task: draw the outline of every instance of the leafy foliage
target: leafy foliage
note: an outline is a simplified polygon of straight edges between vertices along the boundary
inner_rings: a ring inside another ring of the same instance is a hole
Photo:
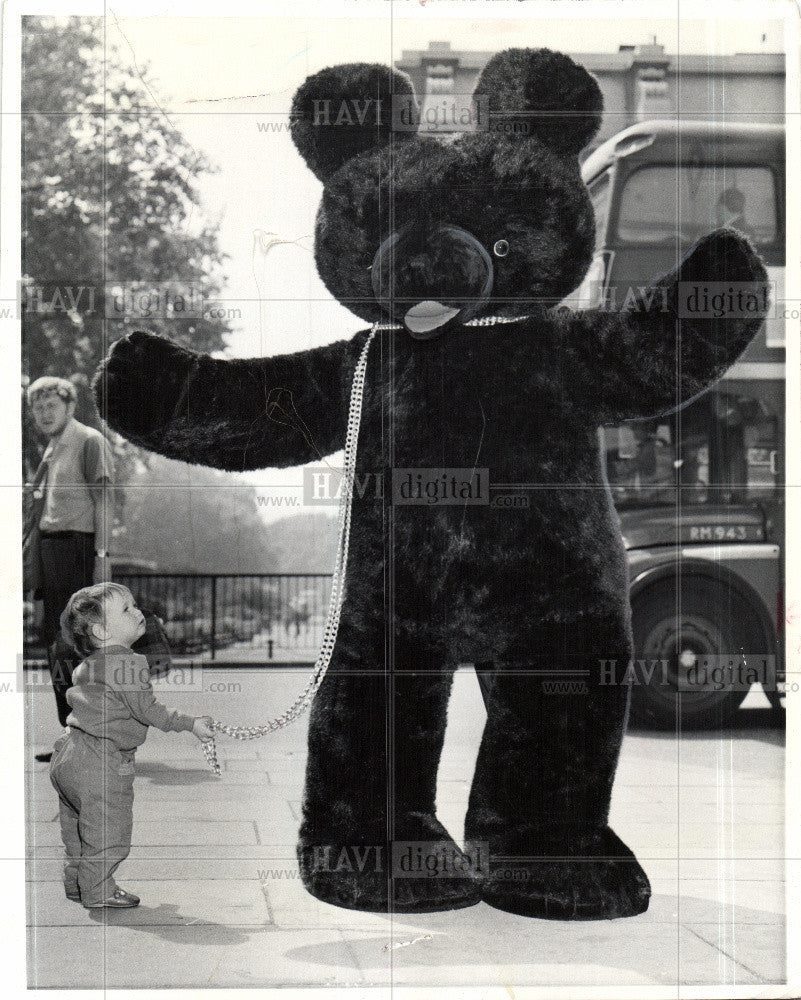
[[[237,477],[199,466],[192,466],[151,455],[147,467],[137,461],[125,489],[124,517],[115,538],[115,551],[136,556],[167,572],[268,572],[273,568],[266,542],[266,531],[251,485],[237,481]]]
[[[111,341],[142,326],[200,350],[217,351],[223,349],[226,321],[201,315],[189,318],[168,310],[142,318],[118,313],[106,319],[106,304],[121,302],[121,287],[164,295],[164,283],[169,283],[171,301],[188,294],[207,303],[218,296],[223,282],[222,259],[214,227],[202,218],[196,180],[212,168],[203,155],[187,143],[155,101],[144,69],[142,77],[105,38],[103,18],[29,16],[23,19],[22,142],[23,274],[23,367],[27,381],[48,373],[70,378],[79,390],[78,420],[99,425],[89,389],[92,374]],[[27,464],[34,464],[41,448],[27,427]]]
[[[116,551],[133,555],[161,571],[209,573],[332,572],[334,563],[337,537],[336,520],[324,514],[303,514],[287,517],[266,526],[262,520],[253,487],[237,477],[211,469],[173,461],[152,455],[147,468],[138,463],[126,489],[125,515],[115,541]]]
[[[169,310],[146,316],[110,315],[123,287],[163,297],[163,283],[168,283],[172,303],[182,294],[197,305],[198,291],[204,304],[218,297],[224,280],[215,228],[203,216],[196,181],[212,168],[204,156],[186,142],[157,102],[145,69],[134,66],[105,36],[103,18],[30,16],[23,19],[22,164],[23,376],[26,384],[47,373],[72,379],[79,393],[77,419],[100,427],[90,390],[92,375],[112,340],[141,327],[201,351],[222,351],[228,329],[224,320],[201,315],[190,318]],[[122,482],[113,547],[119,553],[155,562],[163,570],[258,572],[272,568],[253,486],[233,477],[147,455],[112,435],[117,458],[117,482]],[[25,413],[23,449],[27,476],[35,468],[43,447]]]

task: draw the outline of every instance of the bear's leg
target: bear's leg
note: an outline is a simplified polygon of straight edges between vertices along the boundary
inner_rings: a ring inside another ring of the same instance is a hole
[[[633,854],[607,825],[614,774],[626,722],[628,689],[622,680],[632,653],[628,621],[624,609],[602,616],[584,616],[579,622],[547,623],[533,631],[533,647],[525,659],[501,665],[496,673],[466,819],[465,839],[476,850],[481,843],[488,844],[488,864],[484,865],[482,899],[495,907],[523,915],[559,919],[596,919],[636,915],[648,909],[650,883]]]
[[[454,673],[428,655],[397,644],[386,670],[383,632],[369,643],[361,633],[358,644],[347,622],[343,622],[331,666],[311,709],[306,780],[298,855],[303,882],[311,895],[336,906],[369,911],[417,913],[471,906],[480,900],[479,887],[469,863],[435,815],[436,776],[444,736],[447,704]]]

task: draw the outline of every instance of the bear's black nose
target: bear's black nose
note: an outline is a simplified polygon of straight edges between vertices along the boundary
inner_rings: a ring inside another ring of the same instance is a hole
[[[445,328],[465,321],[477,313],[490,296],[494,275],[492,260],[481,242],[465,230],[451,224],[443,224],[426,230],[410,225],[388,237],[377,251],[372,266],[372,282],[374,294],[382,309],[395,319],[402,321],[410,334],[419,339],[428,339],[442,333]]]

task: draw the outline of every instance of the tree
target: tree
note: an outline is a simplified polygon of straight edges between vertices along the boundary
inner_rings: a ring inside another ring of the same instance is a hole
[[[240,477],[199,466],[193,466],[151,455],[147,466],[138,461],[124,490],[125,500],[121,525],[115,530],[114,551],[143,560],[161,572],[232,573],[329,573],[333,570],[338,539],[337,521],[324,513],[291,515],[266,526],[260,514],[257,491]]]
[[[259,513],[255,489],[234,476],[206,468],[172,461],[153,454],[146,467],[138,461],[124,491],[125,499],[121,524],[115,535],[114,547],[117,552],[132,555],[152,563],[161,571],[210,573],[221,572],[248,573],[268,572],[274,568],[267,539],[267,531]]]
[[[104,45],[102,18],[29,16],[23,19],[22,137],[23,279],[23,374],[27,381],[49,373],[71,378],[79,391],[78,420],[99,425],[89,389],[92,375],[111,342],[130,330],[143,327],[203,351],[219,351],[225,346],[226,321],[208,315],[208,302],[218,297],[224,278],[215,228],[203,219],[196,187],[197,178],[212,169],[205,157],[186,142],[154,100],[144,68],[142,78],[116,48]],[[27,465],[35,465],[40,447],[26,422]],[[152,307],[149,315],[137,316],[131,307],[133,298]],[[182,310],[191,302],[191,316]]]
[[[47,373],[70,378],[78,390],[78,420],[101,426],[90,392],[91,377],[111,342],[132,329],[145,328],[202,351],[221,351],[225,346],[226,322],[207,313],[208,302],[218,297],[224,280],[215,228],[203,218],[196,180],[212,168],[204,156],[186,142],[156,102],[146,76],[103,40],[103,18],[30,16],[23,19],[22,139],[23,275],[23,372],[25,384]],[[256,572],[269,568],[264,531],[253,487],[230,476],[150,456],[111,434],[117,457],[117,479],[128,486],[116,493],[120,500],[114,550],[152,561],[165,570]],[[30,476],[43,447],[25,413],[23,451]],[[130,312],[132,294],[140,305],[156,301],[156,311],[141,318]],[[199,306],[200,315],[183,315],[181,302]]]

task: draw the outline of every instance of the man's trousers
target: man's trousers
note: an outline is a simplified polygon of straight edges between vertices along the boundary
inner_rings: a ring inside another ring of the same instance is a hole
[[[72,682],[72,673],[80,658],[62,642],[58,641],[60,636],[60,616],[72,594],[81,589],[92,584],[94,569],[94,535],[90,533],[70,531],[41,534],[42,595],[44,610],[42,634],[47,649],[48,661],[56,700],[59,722],[64,727],[70,711],[65,695]]]

